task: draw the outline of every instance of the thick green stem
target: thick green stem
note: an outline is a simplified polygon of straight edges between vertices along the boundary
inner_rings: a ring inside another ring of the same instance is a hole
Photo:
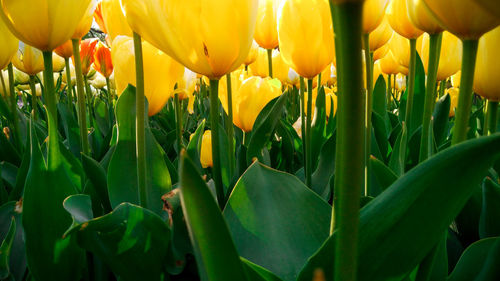
[[[229,72],[226,76],[227,86],[227,92],[228,112],[228,116],[227,114],[228,119],[226,123],[226,129],[228,137],[229,143],[229,150],[230,170],[230,174],[232,177],[235,167],[235,160],[234,141],[234,137],[233,114],[233,107],[232,94],[231,75]]]
[[[437,74],[439,63],[439,56],[441,49],[442,33],[435,34],[431,34],[430,37],[429,49],[428,70],[425,100],[423,116],[422,130],[420,146],[419,161],[422,162],[427,159],[431,151],[429,145],[429,134],[432,116],[435,104],[436,96],[436,92]]]
[[[146,155],[145,132],[145,107],[144,84],[144,74],[143,57],[141,37],[136,33],[134,32],[133,36],[135,59],[136,81],[136,145],[137,167],[137,174],[139,194],[139,201],[141,206],[147,208],[148,206],[148,202],[146,186]]]
[[[174,96],[175,120],[176,118],[176,130],[177,146],[177,150],[179,157],[181,152],[181,151],[184,147],[182,141],[182,133],[183,135],[182,128],[183,128],[182,121],[182,116],[180,102],[177,92]]]
[[[499,102],[497,101],[493,101],[489,100],[488,102],[487,113],[486,117],[488,126],[486,127],[485,125],[485,130],[487,130],[487,135],[493,134],[495,133],[497,129],[498,113],[498,106]]]
[[[311,130],[312,114],[313,116],[312,103],[313,82],[312,78],[307,80],[308,86],[308,91],[306,123],[306,134],[302,137],[305,141],[305,173],[306,185],[311,188],[312,174],[312,162],[311,147],[312,137]]]
[[[369,159],[371,152],[371,121],[373,98],[373,63],[372,58],[370,53],[369,38],[369,34],[363,34],[363,42],[365,61],[366,85],[365,116],[365,124],[366,128],[365,137],[365,174],[364,195],[367,196],[368,195],[369,171]]]
[[[81,152],[85,155],[89,155],[89,147],[87,127],[86,112],[86,101],[82,69],[79,47],[79,39],[72,39],[74,59],[76,79],[77,91],[78,120],[80,132]],[[67,77],[69,78],[67,82],[69,86],[71,83],[71,78],[70,74],[69,60],[67,60],[66,67]]]
[[[335,244],[335,268],[334,280],[351,281],[356,280],[357,270],[358,242],[359,212],[361,191],[364,186],[364,156],[365,122],[363,113],[365,109],[361,49],[362,51],[362,18],[363,2],[348,2],[337,4],[330,1],[335,33],[338,74],[339,103],[337,115],[337,143],[335,189],[334,208],[332,208],[332,224],[331,233],[334,229],[337,233]]]
[[[269,72],[269,77],[273,78],[273,74],[272,57],[272,51],[274,50],[270,49],[267,49],[268,66]]]
[[[457,107],[455,117],[455,126],[453,131],[452,146],[466,140],[469,127],[469,120],[472,103],[473,90],[472,90],[474,75],[478,45],[478,40],[463,40],[462,68],[461,75],[458,106]]]
[[[31,98],[32,98],[31,102],[33,113],[33,118],[36,122],[37,118],[37,111],[38,99],[36,91],[36,81],[35,76],[31,75],[30,76],[29,83],[31,91]]]
[[[411,118],[413,105],[413,101],[415,86],[414,88],[415,83],[416,61],[416,39],[409,39],[410,43],[410,62],[409,66],[408,87],[408,91],[406,107],[405,122],[409,131],[411,127]]]
[[[222,180],[221,167],[220,155],[219,136],[219,103],[218,92],[219,80],[211,79],[210,82],[210,117],[211,129],[212,151],[213,167],[212,171],[214,183],[216,188],[217,200],[222,210],[225,203],[225,197]]]
[[[44,64],[45,68],[43,73],[44,75],[44,81],[45,85],[44,98],[47,109],[48,126],[49,130],[48,135],[49,135],[48,146],[48,164],[49,170],[55,170],[61,163],[61,157],[59,147],[59,140],[57,115],[56,100],[56,93],[54,85],[53,73],[52,56],[52,51],[44,51],[43,54],[44,60]]]

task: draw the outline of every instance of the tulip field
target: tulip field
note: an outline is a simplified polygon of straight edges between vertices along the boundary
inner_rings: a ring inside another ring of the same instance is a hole
[[[500,33],[500,1],[491,0],[0,0],[0,281],[400,281],[500,281],[500,275]]]

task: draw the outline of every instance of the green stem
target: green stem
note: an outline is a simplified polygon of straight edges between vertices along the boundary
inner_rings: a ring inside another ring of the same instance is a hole
[[[143,56],[141,36],[134,32],[133,36],[135,59],[136,81],[136,145],[137,167],[137,174],[139,194],[139,201],[141,206],[147,208],[148,206],[148,202],[146,186],[146,162],[145,125],[145,107],[144,84],[144,73]]]
[[[420,144],[419,161],[420,163],[427,159],[431,151],[429,145],[429,131],[436,98],[436,92],[437,74],[439,63],[439,56],[441,49],[442,33],[435,34],[431,34],[430,37],[429,49],[428,70],[425,99],[423,116],[422,131]]]
[[[466,140],[468,129],[470,113],[472,105],[472,100],[473,90],[472,90],[478,45],[478,39],[474,40],[463,40],[462,68],[461,77],[461,83],[459,91],[459,99],[455,117],[455,125],[452,138],[452,146]]]
[[[439,82],[439,98],[440,98],[444,95],[446,88],[446,80],[443,80]]]
[[[110,84],[110,80],[109,77],[104,78],[106,79],[107,96],[108,102],[111,107],[112,104],[112,95],[111,91],[112,91]]]
[[[387,103],[387,110],[391,110],[392,102],[391,103],[392,83],[391,85],[392,76],[390,73],[388,76],[387,95],[386,93]]]
[[[93,120],[94,114],[93,116],[92,99],[92,92],[90,86],[88,82],[88,79],[85,75],[84,78],[84,84],[86,93],[87,103],[88,116],[89,118],[90,127],[92,127],[94,123],[94,118]]]
[[[337,124],[336,165],[334,208],[332,210],[331,234],[335,230],[337,234],[335,245],[335,271],[334,280],[351,281],[356,280],[357,269],[359,212],[361,191],[364,186],[364,156],[365,122],[363,114],[365,106],[364,99],[362,61],[361,53],[362,45],[362,18],[363,2],[347,2],[336,5],[330,0],[330,4],[334,26],[334,35],[336,47],[338,74],[339,100]]]
[[[49,170],[54,170],[58,168],[61,163],[61,157],[59,147],[58,123],[57,118],[56,97],[56,93],[54,85],[53,73],[52,56],[52,51],[43,51],[44,64],[45,68],[43,73],[44,75],[45,88],[44,95],[44,99],[47,109],[48,126],[49,130],[48,135],[49,135],[48,146],[48,164]]]
[[[267,49],[268,65],[269,73],[269,77],[273,78],[273,74],[272,59],[272,51],[274,50],[270,49]]]
[[[299,77],[300,85],[300,110],[301,126],[302,146],[303,150],[303,154],[304,172],[305,172],[307,160],[306,162],[306,142],[305,138],[306,134],[306,130],[305,111],[305,97],[304,99],[305,91],[305,82],[303,77]]]
[[[313,82],[312,78],[307,80],[308,86],[308,97],[307,102],[306,129],[306,133],[303,137],[305,140],[305,167],[306,185],[311,188],[312,174],[312,164],[311,145],[312,137],[311,130],[312,114],[313,116],[312,109],[312,102]]]
[[[221,167],[220,155],[219,136],[219,103],[218,94],[219,80],[211,79],[210,82],[210,118],[211,128],[212,150],[213,167],[212,171],[213,175],[213,179],[215,184],[217,199],[220,209],[222,210],[225,203],[225,198],[222,180]]]
[[[86,112],[86,101],[82,69],[80,54],[79,49],[79,39],[72,39],[75,68],[77,89],[76,94],[77,92],[78,118],[79,127],[80,131],[81,151],[84,155],[89,155],[89,147],[87,127]],[[67,60],[66,67],[67,77],[69,86],[71,83],[71,76],[70,71],[69,60]]]
[[[230,170],[230,174],[232,177],[234,170],[235,164],[234,137],[233,114],[233,108],[232,103],[233,105],[232,96],[231,73],[226,74],[227,87],[227,91],[228,113],[228,119],[226,123],[227,124],[227,128],[226,128],[228,136],[229,142],[229,150]]]
[[[72,113],[73,95],[73,90],[71,82],[71,76],[69,64],[69,58],[65,58],[66,79],[67,81],[66,86],[67,104],[69,112]]]
[[[369,34],[363,34],[363,42],[365,61],[366,82],[365,119],[366,132],[365,133],[365,174],[364,195],[367,196],[368,194],[369,163],[369,159],[371,152],[371,121],[373,98],[373,76],[372,72],[373,66],[373,62],[370,53],[369,38]]]
[[[411,116],[413,107],[414,87],[415,83],[416,61],[416,39],[409,39],[410,43],[410,58],[409,73],[407,87],[408,85],[408,91],[406,107],[405,122],[410,134],[411,126]]]
[[[177,93],[174,96],[175,120],[176,118],[176,130],[177,146],[177,150],[179,157],[182,149],[183,149],[182,136],[182,115],[180,105],[179,97]]]
[[[487,130],[488,134],[488,135],[496,133],[498,117],[498,106],[499,102],[497,101],[493,101],[489,100],[488,102],[487,115],[487,121],[488,125],[487,129],[485,126],[485,130]]]
[[[17,143],[19,148],[21,148],[21,138],[19,130],[19,121],[17,111],[18,106],[17,103],[18,97],[15,91],[14,84],[14,78],[13,67],[12,63],[9,63],[8,68],[9,89],[11,96],[11,109],[13,120],[12,118],[13,135],[15,136],[15,140]]]
[[[36,122],[37,118],[37,111],[38,99],[36,91],[36,80],[34,76],[30,74],[29,79],[29,83],[32,95],[32,102],[33,118]]]

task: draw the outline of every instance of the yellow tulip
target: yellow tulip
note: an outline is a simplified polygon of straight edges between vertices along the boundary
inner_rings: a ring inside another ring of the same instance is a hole
[[[259,47],[257,51],[257,53],[255,61],[251,64],[250,64],[248,68],[251,75],[254,76],[259,76],[263,78],[267,77],[269,76],[268,59],[267,50]],[[273,51],[272,59],[273,69],[275,68],[275,61],[274,57],[275,57],[277,51]]]
[[[191,98],[192,95],[195,90],[195,88],[197,81],[197,74],[186,68],[185,67],[183,75],[177,82],[177,88],[174,93],[178,93],[179,99],[182,100],[189,98]]]
[[[390,0],[366,0],[363,5],[363,33],[368,34],[372,33],[381,23],[384,17],[385,11]]]
[[[298,74],[306,78],[311,79],[320,73],[328,65],[332,62],[334,55],[334,46],[332,22],[330,12],[328,0],[313,0],[309,1],[295,0],[289,0],[282,3],[278,20],[278,34],[281,54],[286,63],[290,65]]]
[[[71,77],[71,82],[70,80],[71,86],[74,86],[76,82],[76,76],[75,69],[73,65],[74,64],[70,62],[69,65]],[[68,84],[66,72],[66,69],[63,69],[62,73],[61,71],[62,76],[61,76],[63,84]],[[109,79],[112,81],[114,80]]]
[[[61,72],[64,70],[65,66],[65,59],[55,53],[53,53],[52,56],[53,72]]]
[[[213,167],[212,150],[211,130],[206,130],[203,135],[202,138],[201,148],[200,157],[200,162],[203,168]]]
[[[4,21],[15,36],[25,43],[44,51],[50,51],[61,45],[72,37],[90,5],[94,5],[95,0],[39,0],[35,1],[31,0],[0,0],[1,5],[0,14]]]
[[[10,96],[11,95],[10,90],[8,75],[8,74],[7,70],[0,70],[0,75],[2,75],[3,79],[3,83],[0,83],[0,93],[2,97]]]
[[[402,75],[397,73],[395,82],[396,88],[396,90],[402,92],[406,90],[406,78]]]
[[[498,1],[494,0],[472,0],[480,6],[487,12],[488,12],[499,19],[500,19],[500,5],[498,5]]]
[[[10,31],[2,20],[0,20],[0,37],[1,41],[0,54],[0,69],[4,69],[11,61],[18,51],[19,41]]]
[[[445,31],[442,38],[442,46],[441,50],[437,75],[437,80],[441,81],[449,77],[459,71],[461,67],[462,55],[462,41],[450,33]],[[424,34],[422,38],[421,56],[426,74],[428,70],[429,43],[430,39],[428,34]]]
[[[407,73],[408,71],[409,70],[405,67],[400,65],[396,60],[391,50],[389,50],[385,57],[383,57],[380,61],[380,66],[381,70],[383,73],[388,75],[402,73]]]
[[[374,52],[373,53],[373,60],[374,62],[381,59],[386,56],[389,50],[389,45],[387,44],[378,49]]]
[[[94,1],[93,0],[93,4],[89,5],[84,16],[78,25],[76,30],[71,38],[74,39],[80,39],[86,35],[89,31],[92,25],[94,16],[94,12],[96,8],[98,2]]]
[[[422,0],[407,0],[409,18],[413,25],[419,29],[430,34],[435,34],[443,31],[444,30],[435,19],[432,14],[425,5]]]
[[[408,40],[402,36],[397,33],[394,33],[390,41],[388,42],[390,50],[391,50],[397,62],[401,65],[407,68],[409,67],[410,59],[410,44]],[[422,40],[419,36],[416,43],[416,48],[417,52],[421,50]]]
[[[459,89],[457,88],[450,88],[446,90],[446,93],[450,95],[450,100],[451,102],[450,106],[450,110],[449,117],[453,117],[455,116],[455,112],[458,105],[459,93]]]
[[[277,19],[277,13],[279,2],[278,0],[260,0],[258,9],[257,18],[254,36],[255,41],[263,48],[268,49],[273,49],[278,47]]]
[[[248,73],[243,70],[239,69],[231,73],[231,80],[232,102],[232,106],[233,114],[235,111],[235,101],[238,99],[237,96],[239,93],[239,89],[243,81],[249,78]],[[228,104],[227,83],[227,79],[225,75],[220,79],[219,86],[219,99],[226,114],[228,113]]]
[[[104,89],[102,88],[106,87],[106,79],[103,75],[96,71],[94,76],[93,76],[91,80],[89,80],[89,84],[95,88],[96,89]]]
[[[111,43],[117,36],[121,35],[132,36],[133,34],[122,11],[120,4],[120,0],[103,0],[101,8],[102,8],[102,15],[104,23],[107,31],[110,37]]]
[[[207,76],[212,79],[218,79],[224,75],[238,68],[245,60],[249,52],[252,43],[258,6],[258,0],[237,1],[231,0],[196,0],[192,1],[178,0],[122,0],[122,5],[126,13],[128,22],[132,29],[153,45],[172,57],[191,70]]]
[[[385,16],[382,21],[380,25],[372,32],[371,31],[369,41],[370,47],[370,51],[375,51],[380,48],[384,46],[390,40],[393,35],[394,32],[390,26],[386,16]]]
[[[331,64],[325,68],[321,74],[321,85],[333,86],[336,84],[337,80],[337,76],[336,69],[333,63]]]
[[[458,71],[456,74],[451,77],[451,82],[452,86],[458,88],[460,87],[461,75],[461,71]]]
[[[498,76],[500,72],[500,54],[497,52],[500,45],[500,27],[498,27],[487,33],[480,39],[476,64],[473,90],[480,95],[492,101],[500,101],[500,80]]]
[[[273,65],[273,73],[274,77],[280,80],[282,84],[288,85],[290,86],[294,85],[294,83],[293,79],[296,75],[294,76],[295,71],[285,62],[279,51],[275,50],[273,52],[273,57],[272,61]],[[290,77],[290,71],[292,71],[291,75]],[[297,75],[297,80],[299,79]]]
[[[29,75],[35,75],[40,72],[44,70],[43,55],[41,51],[26,44],[22,42],[19,42],[19,47],[17,52],[12,61],[13,65],[18,69],[23,72]]]
[[[389,23],[393,30],[400,35],[408,39],[416,39],[424,32],[413,25],[409,18],[407,4],[407,0],[392,0],[387,10],[387,15]]]
[[[242,63],[247,66],[253,63],[257,59],[259,47],[257,43],[254,41],[253,41],[249,52],[244,62]]]
[[[235,96],[234,124],[245,132],[250,132],[259,113],[271,100],[281,95],[281,84],[278,79],[264,78],[256,77],[254,76],[243,81]]]
[[[457,0],[422,0],[427,6],[432,13],[435,19],[447,30],[462,39],[478,39],[485,33],[491,30],[500,24],[500,20],[496,18],[471,1]]]
[[[337,110],[337,97],[333,91],[333,87],[324,87],[325,95],[325,104],[326,116],[330,116],[331,108],[332,102],[333,104],[333,115],[335,115]],[[313,114],[315,114],[316,102],[318,89],[314,88],[312,92],[313,93],[311,102],[312,106]],[[304,103],[307,104],[308,100],[308,95],[304,95]],[[304,108],[304,112],[307,116],[307,107]]]
[[[149,103],[149,115],[151,116],[159,112],[163,107],[171,96],[176,82],[181,78],[184,72],[184,67],[168,56],[145,41],[143,47],[144,70],[145,84],[145,94]],[[120,95],[129,84],[135,85],[136,81],[135,68],[130,66],[135,66],[133,41],[132,38],[125,36],[119,36],[115,38],[112,47],[112,58],[114,63],[115,79],[118,95]]]
[[[375,84],[379,76],[382,75],[387,85],[388,82],[387,79],[387,75],[384,74],[381,69],[380,62],[381,61],[378,61],[374,63],[373,74],[373,84]]]

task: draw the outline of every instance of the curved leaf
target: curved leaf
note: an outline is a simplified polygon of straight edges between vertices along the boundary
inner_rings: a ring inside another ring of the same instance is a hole
[[[482,209],[480,217],[479,226],[479,234],[481,238],[492,237],[500,236],[500,186],[494,182],[488,177],[483,184]]]
[[[482,274],[484,277],[489,277],[483,275],[491,275],[487,271],[489,270],[488,259],[493,258],[494,255],[499,256],[500,254],[500,238],[486,238],[472,244],[465,250],[452,273],[451,273],[447,281],[459,281],[482,280],[492,280],[490,281],[498,280],[499,275],[496,275],[496,278],[489,278],[481,279],[479,278]],[[498,269],[498,262],[494,266]],[[500,272],[496,273],[500,274]]]

